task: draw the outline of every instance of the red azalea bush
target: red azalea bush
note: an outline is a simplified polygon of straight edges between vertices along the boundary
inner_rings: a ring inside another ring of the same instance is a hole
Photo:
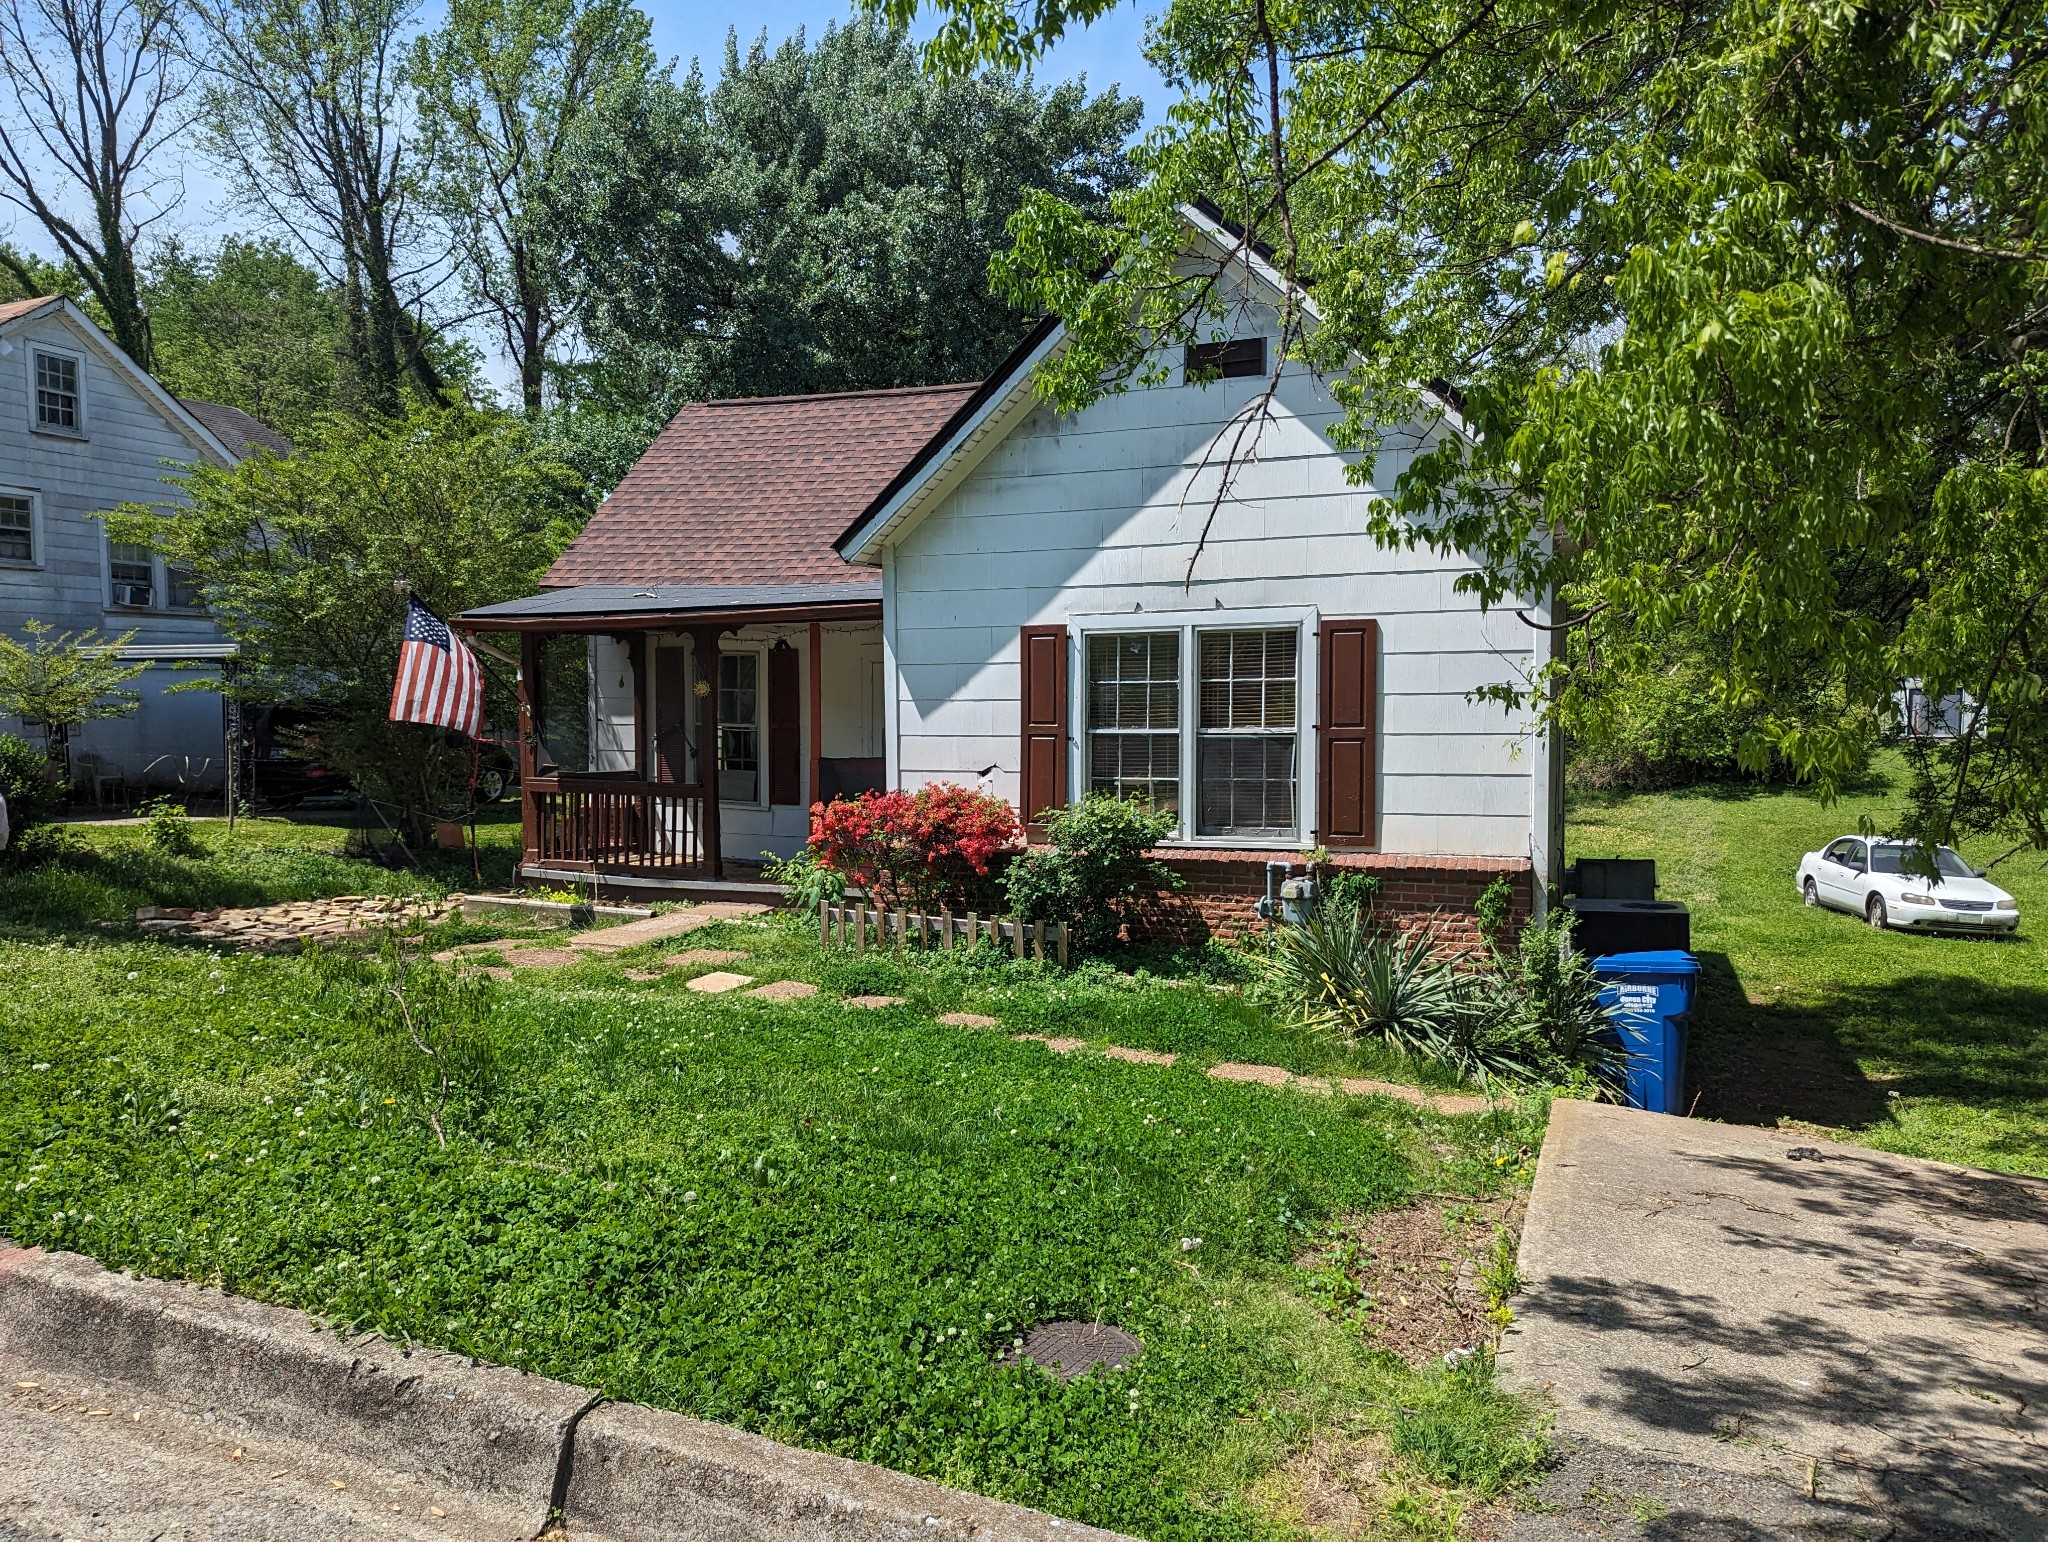
[[[895,790],[813,805],[809,849],[817,860],[868,891],[887,909],[933,910],[957,901],[972,902],[989,893],[992,867],[1021,844],[1021,828],[1009,803],[958,784],[928,784],[913,794]]]

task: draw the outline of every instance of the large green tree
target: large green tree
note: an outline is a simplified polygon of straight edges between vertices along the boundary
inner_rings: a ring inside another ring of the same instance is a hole
[[[145,265],[143,293],[150,312],[157,351],[157,377],[173,394],[234,405],[292,438],[308,432],[319,416],[341,405],[339,373],[345,334],[340,303],[319,275],[279,243],[229,236],[213,251],[198,250],[176,239],[154,249]]]
[[[314,423],[290,458],[258,458],[227,469],[199,462],[179,476],[190,508],[129,506],[108,517],[115,539],[148,541],[195,577],[211,614],[239,647],[231,689],[252,702],[292,702],[308,709],[322,755],[373,795],[413,812],[416,823],[457,799],[469,759],[438,730],[386,720],[405,609],[401,582],[442,616],[528,592],[571,531],[564,474],[532,453],[521,424],[459,411],[420,411],[398,423],[332,415]]]
[[[1287,353],[1329,376],[1349,410],[1348,433],[1393,482],[1375,533],[1472,553],[1483,570],[1467,584],[1490,604],[1554,591],[1567,625],[1559,670],[1530,693],[1567,725],[1601,701],[1579,687],[1578,665],[1653,668],[1665,633],[1716,638],[1715,687],[1729,703],[1763,708],[1742,752],[1753,766],[1774,752],[1827,786],[1854,766],[1907,678],[1976,703],[1964,740],[1924,757],[1914,827],[1931,836],[1982,827],[2048,846],[2048,422],[2041,395],[2048,326],[2048,13],[2040,3],[1674,0],[1616,5],[1567,0],[1404,0],[1363,8],[1330,0],[1175,0],[1153,31],[1154,60],[1184,94],[1139,156],[1144,178],[1109,227],[1043,198],[1019,219],[1004,276],[1018,302],[1061,311],[1077,342],[1043,384],[1068,404],[1127,382],[1148,338],[1190,336],[1219,321],[1213,274],[1176,266],[1178,204],[1207,195],[1306,297],[1286,308]],[[1105,0],[945,0],[932,56],[942,64],[1026,57]],[[1417,443],[1382,427],[1449,415],[1453,402],[1467,431]]]
[[[419,313],[439,260],[420,217],[423,145],[413,126],[416,99],[406,60],[418,13],[416,0],[189,0],[182,13],[190,56],[205,69],[203,139],[245,208],[294,241],[321,270],[341,300],[349,384],[362,410],[390,415],[401,413],[407,391],[436,404],[453,397]]]
[[[573,288],[577,323],[599,364],[584,374],[584,389],[623,406],[652,397],[661,409],[690,396],[771,394],[928,383],[977,377],[1004,356],[1031,321],[990,290],[989,259],[1005,242],[1005,223],[1034,191],[1098,214],[1131,179],[1122,146],[1140,119],[1140,105],[1113,89],[1091,96],[1080,83],[1044,90],[1009,72],[928,77],[901,30],[862,21],[777,46],[729,44],[722,78],[707,92],[698,76],[648,82],[606,97],[573,135],[546,222],[553,253]]]
[[[411,69],[422,101],[429,148],[428,197],[450,231],[454,254],[468,298],[493,330],[518,374],[521,402],[529,416],[540,410],[550,350],[562,328],[561,284],[533,237],[538,204],[557,176],[570,135],[600,95],[633,89],[649,77],[655,64],[645,16],[627,0],[451,0],[443,26],[417,45]]]
[[[178,187],[165,162],[190,119],[189,96],[194,71],[174,47],[178,6],[156,0],[0,0],[0,201],[26,212],[90,293],[114,341],[146,369],[153,363],[151,333],[140,290],[139,255],[144,233],[176,204]],[[33,271],[0,248],[0,264],[24,287],[33,281]]]

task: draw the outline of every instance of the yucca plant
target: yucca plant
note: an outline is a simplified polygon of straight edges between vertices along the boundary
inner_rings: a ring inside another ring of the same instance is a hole
[[[1390,937],[1368,928],[1359,909],[1341,903],[1319,906],[1303,924],[1282,928],[1266,961],[1274,983],[1285,996],[1300,1003],[1303,1022],[1341,1033],[1347,1044],[1375,1036],[1396,1047],[1422,1053],[1439,1040],[1458,1013],[1458,982],[1424,936]]]
[[[1371,926],[1360,906],[1324,903],[1305,923],[1280,929],[1265,957],[1270,984],[1297,1006],[1303,1023],[1341,1034],[1348,1045],[1372,1038],[1473,1081],[1558,1082],[1580,1070],[1609,1081],[1622,1053],[1586,962],[1571,951],[1563,929],[1555,922],[1528,927],[1515,951],[1469,967],[1446,957],[1424,935],[1390,935]]]

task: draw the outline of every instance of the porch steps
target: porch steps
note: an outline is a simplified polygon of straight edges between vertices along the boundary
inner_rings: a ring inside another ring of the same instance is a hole
[[[517,870],[520,879],[573,886],[592,885],[600,897],[703,901],[746,902],[776,907],[787,903],[786,892],[780,884],[754,880],[696,878],[656,878],[630,875],[592,874],[584,870],[555,868],[540,864],[523,865]]]

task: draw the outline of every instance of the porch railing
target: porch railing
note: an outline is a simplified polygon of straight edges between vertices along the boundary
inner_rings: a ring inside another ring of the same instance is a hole
[[[675,876],[705,873],[703,789],[696,785],[578,776],[535,778],[525,783],[529,861],[543,865],[611,873]]]

